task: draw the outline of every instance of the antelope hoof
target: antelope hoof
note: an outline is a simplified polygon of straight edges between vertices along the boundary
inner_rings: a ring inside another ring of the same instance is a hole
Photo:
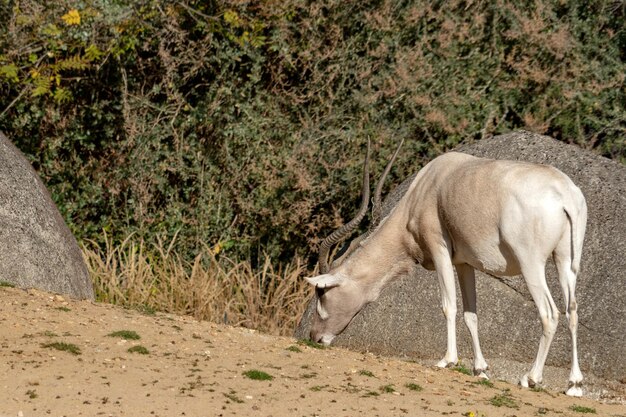
[[[486,380],[489,380],[489,377],[486,375],[485,370],[481,369],[475,369],[473,374],[479,378]]]
[[[449,361],[444,358],[436,364],[437,367],[442,368],[450,368],[456,366],[457,362],[458,361],[453,362]]]
[[[582,383],[579,382],[577,383],[570,382],[568,390],[566,391],[566,395],[574,397],[582,397],[583,392],[582,387]]]
[[[536,386],[536,382],[529,378],[527,374],[521,378],[519,383],[522,387],[529,388],[533,388]]]

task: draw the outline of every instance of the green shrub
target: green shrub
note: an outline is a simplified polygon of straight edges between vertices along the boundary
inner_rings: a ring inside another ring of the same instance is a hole
[[[595,408],[587,407],[585,406],[573,405],[569,408],[573,411],[580,413],[585,413],[596,414],[596,412]]]
[[[116,331],[109,334],[106,336],[120,338],[127,340],[139,340],[140,336],[134,331],[126,330],[119,330],[121,331]]]
[[[390,183],[403,178],[434,156],[460,143],[524,127],[626,162],[626,120],[624,78],[626,41],[624,8],[610,0],[582,1],[535,0],[527,2],[401,2],[389,8],[386,2],[324,0],[320,2],[216,2],[148,0],[85,0],[72,7],[66,2],[24,1],[13,7],[11,2],[0,2],[0,129],[26,153],[48,186],[65,219],[79,239],[104,243],[103,229],[118,243],[134,232],[138,239],[157,244],[158,236],[177,243],[178,253],[191,261],[202,247],[255,263],[266,255],[282,264],[297,255],[314,255],[318,239],[356,211],[362,157],[367,136],[374,140],[373,171],[378,173],[400,139],[406,139],[405,148],[391,173]]]
[[[145,355],[149,354],[149,350],[143,346],[139,345],[138,345],[131,347],[126,350],[130,353],[136,353],[140,354]]]
[[[419,392],[423,390],[423,387],[418,384],[412,383],[408,383],[404,386],[410,390],[417,392]]]
[[[297,341],[298,344],[316,349],[323,350],[327,348],[328,347],[324,345],[313,341],[308,339],[302,339]]]
[[[473,374],[471,370],[465,366],[462,362],[459,362],[457,365],[452,368],[454,370],[460,373],[471,376]]]
[[[243,375],[248,378],[253,380],[264,381],[269,381],[273,380],[273,376],[263,371],[255,370],[250,370],[245,372],[244,371]]]
[[[508,391],[506,391],[501,394],[499,394],[490,399],[489,402],[492,405],[496,407],[519,408],[519,407]]]
[[[60,342],[51,342],[53,343],[42,344],[41,346],[45,348],[52,348],[61,351],[65,351],[71,353],[75,355],[79,355],[82,354],[82,353],[79,347],[74,344],[70,343]]]

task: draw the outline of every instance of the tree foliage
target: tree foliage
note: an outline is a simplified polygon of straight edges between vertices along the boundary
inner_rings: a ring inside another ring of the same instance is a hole
[[[284,260],[298,252],[307,255],[323,236],[353,213],[357,205],[361,162],[367,137],[372,138],[377,173],[402,137],[407,144],[391,175],[393,182],[417,170],[424,162],[464,141],[521,128],[544,133],[626,162],[626,95],[624,87],[626,49],[625,8],[623,1],[537,0],[518,2],[351,0],[300,1],[98,0],[70,1],[0,0],[0,128],[28,155],[49,188],[66,219],[79,239],[101,239],[103,229],[119,239],[133,232],[149,241],[158,235],[176,236],[182,251],[191,257],[204,245],[246,257],[263,251]]]

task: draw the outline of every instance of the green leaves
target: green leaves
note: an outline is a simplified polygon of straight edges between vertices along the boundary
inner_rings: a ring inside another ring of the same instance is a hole
[[[0,75],[4,76],[7,79],[11,81],[16,83],[19,81],[18,74],[18,67],[13,64],[9,64],[7,65],[0,66]]]
[[[85,49],[84,53],[84,57],[87,62],[91,62],[98,61],[101,59],[104,54],[96,45],[92,44]]]
[[[27,0],[7,19],[15,23],[15,33],[3,38],[0,66],[0,127],[27,153],[47,183],[66,220],[79,238],[100,240],[104,228],[118,241],[133,233],[152,243],[157,235],[176,238],[178,252],[192,260],[204,245],[233,259],[267,254],[278,262],[291,260],[295,253],[310,257],[312,265],[320,239],[353,213],[358,204],[361,162],[367,136],[373,139],[372,176],[378,175],[401,137],[407,142],[386,184],[396,184],[433,157],[464,142],[516,129],[528,129],[597,150],[604,155],[626,161],[626,123],[623,46],[625,37],[623,13],[608,13],[600,3],[549,0],[452,3],[446,7],[409,1],[390,8],[375,2],[221,2],[146,0],[85,0],[73,14],[65,3],[52,2],[47,8],[25,6],[36,0]]]
[[[51,92],[51,86],[52,84],[50,78],[45,76],[38,76],[34,79],[32,92],[31,90],[32,97],[36,97],[41,96],[47,94]]]

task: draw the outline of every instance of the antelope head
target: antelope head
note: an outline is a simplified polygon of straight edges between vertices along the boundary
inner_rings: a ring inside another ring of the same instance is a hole
[[[353,276],[353,269],[347,266],[350,255],[358,248],[370,232],[364,234],[353,240],[348,249],[337,261],[328,262],[330,250],[335,245],[347,238],[359,225],[367,213],[370,195],[369,182],[369,162],[370,146],[369,139],[364,165],[361,206],[355,217],[330,235],[320,244],[319,259],[319,268],[321,275],[305,279],[316,287],[316,309],[313,315],[310,336],[312,340],[326,345],[330,344],[335,337],[344,330],[356,315],[372,298],[368,291],[367,285],[360,281],[358,276]],[[385,169],[376,186],[373,204],[373,221],[377,223],[381,214],[381,194],[384,181],[390,170],[403,142],[401,142]]]

